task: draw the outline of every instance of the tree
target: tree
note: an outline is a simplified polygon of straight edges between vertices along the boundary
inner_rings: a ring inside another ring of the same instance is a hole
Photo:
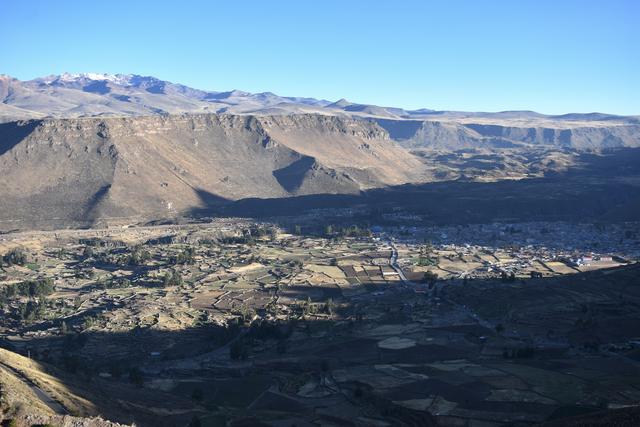
[[[239,310],[239,314],[243,323],[251,322],[253,319],[255,315],[255,311],[251,308],[245,304],[244,303],[240,306]]]
[[[27,262],[27,256],[21,248],[15,248],[10,251],[1,257],[0,261],[5,264],[9,266],[14,265],[25,265]]]
[[[162,285],[163,284],[164,287],[173,286],[178,286],[182,285],[183,281],[181,275],[176,271],[172,270],[164,274]]]
[[[194,254],[195,256],[195,250],[192,246],[188,246],[182,251],[177,254],[172,256],[169,260],[171,264],[193,264],[195,261]]]
[[[501,272],[501,281],[506,283],[511,282],[515,282],[516,278],[514,273],[512,272],[509,274],[508,275],[505,271]]]
[[[325,228],[325,235],[329,236],[333,234],[334,230],[332,225],[327,225]]]
[[[429,270],[430,271],[425,272],[423,277],[423,281],[428,284],[431,284],[437,281],[438,277],[437,273],[435,273]]]
[[[326,301],[325,306],[325,310],[327,314],[332,315],[333,315],[334,310],[335,308],[335,304],[331,298],[330,298]]]
[[[310,314],[314,314],[318,311],[316,311],[316,307],[312,302],[311,298],[308,295],[307,300],[304,309],[304,314],[306,315]]]
[[[90,258],[94,256],[94,252],[92,247],[88,246],[86,246],[83,251],[82,257],[85,259]]]
[[[133,265],[142,265],[151,259],[151,255],[149,251],[146,250],[139,246],[138,246],[133,249],[130,255],[126,259],[124,264]]]

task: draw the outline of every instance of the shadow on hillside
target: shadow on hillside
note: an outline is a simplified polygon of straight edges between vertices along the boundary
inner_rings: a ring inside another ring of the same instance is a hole
[[[212,210],[217,209],[222,205],[230,203],[230,200],[200,188],[195,189],[197,195],[200,200],[200,206],[192,208],[187,215],[193,217],[198,217],[205,216],[211,212]]]
[[[3,135],[0,139],[0,156],[10,150],[32,132],[38,125],[41,122],[37,120],[28,120],[30,121],[18,122],[0,123],[0,135]]]
[[[544,221],[592,222],[597,221],[640,221],[640,186],[636,183],[640,174],[640,149],[622,149],[600,155],[584,154],[579,157],[578,165],[563,173],[556,173],[540,178],[492,182],[486,183],[462,181],[452,181],[421,184],[410,184],[364,191],[357,195],[335,194],[322,194],[270,199],[250,198],[230,202],[204,191],[200,192],[204,208],[194,209],[187,214],[193,216],[238,217],[261,218],[297,215],[323,209],[349,209],[352,216],[371,222],[381,222],[381,214],[401,211],[422,216],[425,222],[439,224]],[[331,211],[318,212],[318,221],[331,220]]]
[[[396,353],[377,350],[376,340],[351,338],[347,347],[336,349],[335,339],[327,342],[315,335],[335,330],[336,321],[315,318],[302,321],[283,321],[277,322],[255,321],[250,324],[232,321],[225,325],[208,323],[181,330],[138,327],[126,332],[107,332],[92,330],[35,338],[17,348],[7,341],[0,341],[0,346],[38,361],[47,372],[57,378],[73,395],[80,396],[94,403],[100,414],[110,420],[144,426],[186,426],[194,416],[202,417],[207,412],[229,405],[240,411],[229,419],[257,416],[265,409],[296,416],[310,411],[293,400],[289,401],[299,407],[262,408],[250,406],[270,387],[279,387],[280,375],[322,376],[325,371],[352,363],[372,363],[395,360]],[[377,407],[394,419],[418,421],[420,426],[435,426],[430,413],[404,408],[372,394],[359,398],[361,405],[370,406],[373,398]],[[278,349],[278,343],[287,342],[297,326],[304,326],[309,341],[318,342],[323,351],[311,354],[290,344],[285,351]],[[176,388],[168,391],[155,386],[153,380],[169,382],[176,380]],[[348,304],[335,311],[344,316],[352,315],[353,307]],[[193,389],[200,389],[209,400],[193,399]],[[66,324],[72,326],[82,319],[69,317]],[[59,322],[46,322],[48,328],[62,326]],[[444,358],[461,358],[459,350]],[[238,355],[234,356],[234,348],[240,348]],[[300,301],[307,300],[301,294]]]
[[[302,185],[305,175],[315,163],[315,158],[308,156],[304,156],[285,167],[274,171],[273,170],[273,175],[282,187],[289,192],[294,192]]]
[[[111,188],[111,184],[107,184],[100,187],[89,199],[86,204],[84,211],[80,217],[85,219],[93,225],[95,225],[99,219],[99,213],[98,211],[101,204],[108,198],[109,192]]]
[[[382,349],[377,345],[381,337],[358,333],[382,325],[413,325],[411,304],[421,299],[428,304],[430,297],[391,285],[378,286],[368,303],[376,306],[377,314],[369,317],[368,305],[351,299],[336,298],[341,304],[335,313],[349,320],[341,322],[320,318],[275,322],[254,322],[251,326],[231,321],[225,326],[208,322],[181,330],[138,327],[126,332],[107,332],[92,330],[47,337],[34,337],[17,351],[44,363],[43,367],[62,382],[72,394],[85,397],[96,405],[99,412],[108,419],[146,426],[165,426],[186,425],[194,417],[228,406],[236,407],[243,417],[260,416],[262,408],[281,413],[291,412],[291,417],[312,413],[295,398],[289,379],[323,378],[336,369],[349,369],[363,373],[363,381],[353,379],[341,385],[342,390],[337,396],[347,393],[350,404],[365,408],[375,407],[380,414],[403,425],[435,426],[430,412],[404,408],[394,403],[395,398],[371,388],[366,378],[372,372],[369,367],[402,363],[420,364],[475,358],[478,353],[477,343],[495,332],[483,327],[455,330],[445,325],[429,327],[430,334],[460,335],[449,345],[422,343],[409,348]],[[632,320],[629,315],[612,311],[612,303],[618,303],[620,289],[626,289],[632,297],[624,310],[637,312],[638,284],[637,265],[620,269],[580,274],[584,280],[565,278],[533,279],[533,284],[509,283],[510,299],[527,301],[521,304],[541,307],[547,311],[529,321],[547,323],[557,328],[551,315],[556,308],[548,303],[550,286],[564,287],[575,293],[583,291],[595,296],[589,309],[598,321],[593,327],[610,329],[619,326],[615,319]],[[487,401],[491,388],[477,379],[448,384],[430,376],[401,383],[390,389],[405,400],[440,395],[464,409],[551,413],[563,408],[557,404],[500,403]],[[563,308],[563,317],[573,329],[573,319],[586,317],[580,305]],[[518,365],[545,366],[547,356],[537,355],[531,360],[517,360]],[[276,408],[268,405],[265,396],[278,397]],[[625,337],[634,337],[635,330],[617,331]],[[498,292],[494,281],[485,281],[488,288]],[[482,288],[484,281],[473,281],[473,289]],[[581,357],[574,355],[564,361],[576,361]],[[284,394],[267,392],[272,387]],[[579,407],[569,401],[565,407]],[[315,403],[326,405],[326,399]],[[614,290],[609,283],[618,283]],[[570,369],[561,364],[561,370]]]

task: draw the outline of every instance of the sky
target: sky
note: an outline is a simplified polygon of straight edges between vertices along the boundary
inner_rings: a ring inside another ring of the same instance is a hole
[[[98,72],[149,75],[201,89],[220,91],[238,89],[253,92],[270,91],[283,96],[307,96],[335,101],[343,97],[353,102],[417,109],[480,111],[532,110],[550,114],[597,112],[640,115],[640,0],[451,0],[433,1],[425,0],[363,1],[359,0],[153,1],[0,0],[0,72],[23,80],[66,72]]]

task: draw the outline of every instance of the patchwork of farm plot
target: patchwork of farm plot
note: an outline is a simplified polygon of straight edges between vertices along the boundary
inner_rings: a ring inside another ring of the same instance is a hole
[[[105,398],[104,405],[123,415],[120,420],[149,419],[156,425],[186,424],[193,416],[203,425],[225,425],[233,420],[257,421],[270,425],[324,425],[356,421],[362,425],[426,424],[463,425],[533,424],[564,415],[625,406],[640,400],[636,338],[627,334],[637,326],[638,266],[621,259],[580,266],[561,254],[539,246],[462,245],[444,242],[429,244],[413,235],[386,232],[360,237],[291,234],[272,224],[222,220],[209,224],[109,230],[71,230],[53,233],[16,233],[3,236],[0,245],[2,255],[0,336],[5,347],[60,370],[72,385],[80,378],[100,378],[84,385],[81,394],[99,393],[92,387],[127,390],[128,405]],[[149,406],[153,393],[169,397],[162,412]]]

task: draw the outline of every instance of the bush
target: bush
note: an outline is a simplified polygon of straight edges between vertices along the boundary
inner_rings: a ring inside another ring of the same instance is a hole
[[[191,247],[187,247],[185,250],[181,251],[177,254],[172,256],[169,261],[172,264],[193,264],[195,261],[194,257],[195,253],[195,249]]]
[[[438,260],[434,258],[426,257],[422,256],[418,258],[417,265],[420,266],[437,266],[438,264]]]
[[[30,301],[25,304],[19,305],[18,310],[18,317],[23,320],[29,323],[40,320],[44,317],[46,310],[46,305],[40,302]]]
[[[438,274],[431,271],[428,271],[424,273],[424,275],[423,279],[425,283],[433,283],[438,280]]]
[[[85,259],[90,258],[94,256],[94,252],[92,247],[88,246],[86,246],[83,251],[82,258]]]
[[[335,304],[331,298],[329,298],[326,302],[324,306],[324,310],[326,314],[333,315],[335,308]]]
[[[164,277],[162,282],[163,286],[167,287],[168,286],[180,286],[183,282],[181,275],[177,272],[172,270],[172,271],[166,273]]]
[[[501,272],[501,281],[506,283],[515,282],[516,278],[514,273],[512,272],[509,274],[508,275],[505,271]]]
[[[1,258],[2,263],[9,266],[14,265],[25,265],[27,262],[27,257],[23,250],[18,248],[13,249],[3,256]]]
[[[138,246],[133,249],[130,254],[126,255],[121,259],[120,263],[124,265],[132,265],[136,266],[143,265],[152,258],[150,252]]]

